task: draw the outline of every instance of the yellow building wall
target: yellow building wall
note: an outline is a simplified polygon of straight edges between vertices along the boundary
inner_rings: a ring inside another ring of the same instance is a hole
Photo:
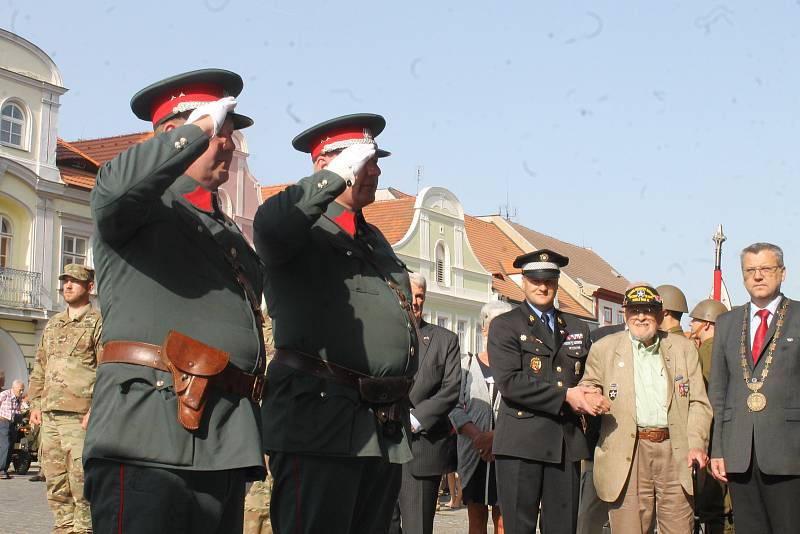
[[[36,322],[31,320],[0,319],[0,328],[9,333],[19,346],[25,358],[28,368],[32,370],[36,349]]]

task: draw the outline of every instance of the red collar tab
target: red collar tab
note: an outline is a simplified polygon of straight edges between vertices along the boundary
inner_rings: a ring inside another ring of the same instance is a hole
[[[199,186],[193,191],[183,195],[190,203],[199,209],[208,212],[213,212],[212,193],[201,186]]]
[[[176,89],[170,93],[166,93],[154,100],[151,114],[153,124],[157,124],[162,120],[172,114],[195,109],[201,105],[210,102],[218,100],[223,97],[225,92],[222,86],[214,84],[209,84],[193,84],[184,86]]]
[[[335,223],[339,226],[352,237],[356,236],[355,235],[356,225],[356,217],[355,213],[344,209],[344,211],[333,219]]]
[[[374,138],[370,129],[366,128],[356,128],[349,126],[328,131],[311,144],[311,152],[312,160],[316,160],[319,155],[326,152],[342,149],[354,144],[365,143],[374,143]]]

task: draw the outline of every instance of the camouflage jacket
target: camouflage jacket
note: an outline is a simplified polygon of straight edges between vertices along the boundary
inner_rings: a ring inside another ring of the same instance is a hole
[[[46,325],[36,352],[34,369],[29,379],[29,396],[32,409],[38,409],[44,411],[62,411],[84,413],[89,410],[93,393],[97,365],[102,349],[101,341],[102,319],[99,312],[90,305],[85,308],[75,319],[70,319],[67,310],[57,314]]]

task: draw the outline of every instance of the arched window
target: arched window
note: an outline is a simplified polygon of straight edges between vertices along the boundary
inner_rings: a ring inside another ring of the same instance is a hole
[[[0,115],[0,142],[14,147],[23,148],[23,136],[25,129],[25,115],[21,107],[14,103],[7,103],[2,108]]]
[[[444,243],[440,241],[436,246],[435,251],[435,278],[438,285],[445,287],[449,287],[449,260]]]
[[[11,247],[12,245],[13,231],[10,220],[6,217],[0,214],[0,267],[7,267],[10,265]]]

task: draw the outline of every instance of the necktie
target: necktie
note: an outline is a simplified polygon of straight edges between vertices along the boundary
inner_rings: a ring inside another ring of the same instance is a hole
[[[768,327],[767,320],[771,311],[766,309],[758,310],[757,314],[761,320],[761,321],[756,331],[752,347],[752,356],[754,365],[756,364],[763,348]]]
[[[550,324],[550,317],[549,313],[542,313],[541,319],[548,333],[553,333],[553,330]]]

